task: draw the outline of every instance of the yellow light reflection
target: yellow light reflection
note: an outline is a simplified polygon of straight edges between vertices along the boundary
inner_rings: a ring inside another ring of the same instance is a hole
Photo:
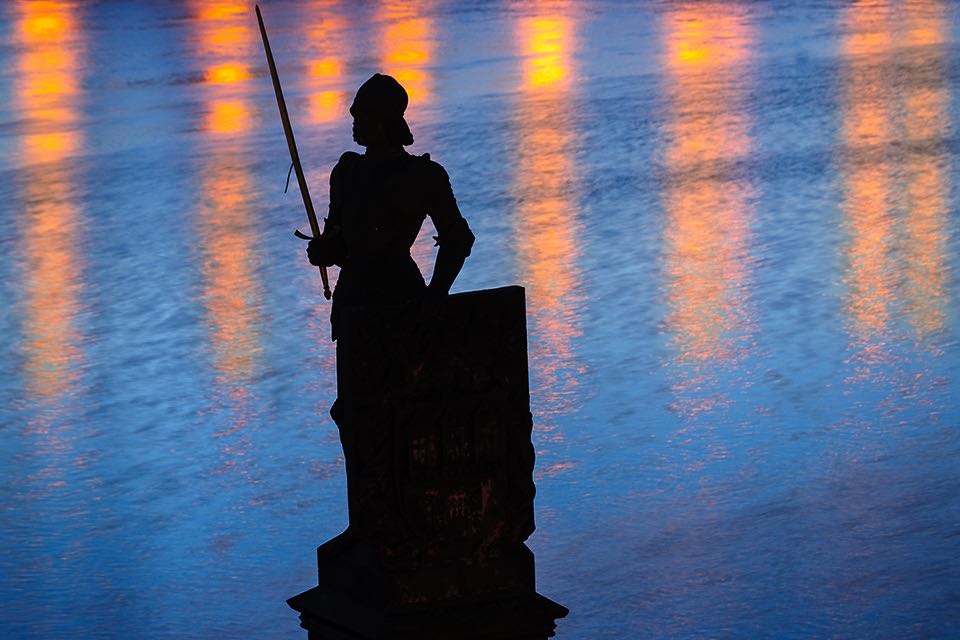
[[[569,80],[568,73],[571,66],[570,56],[571,52],[570,43],[574,40],[571,31],[572,26],[568,18],[534,18],[525,21],[521,29],[521,36],[524,40],[523,45],[525,65],[524,74],[525,86],[530,89],[541,87],[558,89]]]
[[[345,117],[347,96],[342,87],[345,73],[345,62],[344,58],[346,46],[344,35],[347,26],[345,20],[337,14],[338,8],[331,2],[322,0],[308,5],[310,21],[307,31],[308,42],[316,49],[308,61],[308,85],[310,89],[308,113],[311,122],[319,124],[341,121]]]
[[[431,2],[408,2],[388,0],[381,4],[381,19],[385,24],[381,38],[381,65],[383,72],[396,78],[407,91],[411,103],[422,106],[431,102],[432,78],[428,67],[433,62],[435,46],[434,39],[434,19],[425,16],[431,8]]]
[[[575,69],[571,62],[575,48],[574,23],[568,15],[558,13],[521,19],[518,24],[517,38],[523,63],[516,122],[518,146],[514,190],[514,198],[518,204],[516,219],[521,279],[527,289],[527,300],[535,335],[539,336],[541,343],[532,345],[531,362],[538,395],[543,398],[546,423],[540,425],[546,431],[552,430],[551,418],[570,411],[574,405],[582,369],[572,345],[581,332],[580,315],[584,299],[580,284],[577,204],[572,198],[576,182],[575,161],[571,154],[575,142],[569,110],[575,91]]]
[[[32,7],[32,11],[43,11],[47,13],[35,14],[22,21],[21,31],[27,38],[52,39],[60,36],[69,29],[69,15],[51,13],[61,8],[61,3],[37,3]]]
[[[726,3],[710,3],[671,12],[665,16],[665,62],[672,117],[664,161],[671,178],[663,196],[666,212],[666,265],[669,312],[667,321],[681,363],[728,360],[736,356],[736,340],[746,327],[745,259],[749,229],[749,187],[725,174],[732,164],[750,153],[749,128],[742,89],[752,34],[737,13]]]
[[[209,87],[205,122],[202,127],[207,132],[217,134],[236,134],[248,129],[252,123],[252,112],[246,93],[251,76],[248,53],[252,52],[258,41],[258,35],[252,22],[250,7],[240,1],[196,2],[195,16],[199,31],[199,49],[196,53],[209,64],[204,71],[204,84]]]
[[[235,63],[228,63],[213,67],[207,70],[206,78],[208,82],[212,83],[227,84],[239,82],[249,79],[250,75],[246,67]]]
[[[202,2],[198,4],[199,9],[197,15],[200,21],[207,24],[222,24],[228,21],[250,17],[250,5],[245,3],[226,0],[224,1],[216,1]],[[210,35],[211,39],[216,39],[218,33],[222,33],[223,27],[215,33]],[[226,29],[230,28],[228,24]]]
[[[21,159],[25,166],[20,221],[22,226],[21,245],[25,258],[24,278],[25,304],[25,372],[29,392],[33,398],[54,401],[68,395],[76,381],[81,337],[76,325],[80,302],[80,257],[76,252],[81,213],[75,202],[69,159],[80,146],[79,119],[80,32],[73,4],[57,2],[28,2],[17,4],[19,44],[22,51],[18,60],[15,85],[15,107],[26,124],[21,140]]]

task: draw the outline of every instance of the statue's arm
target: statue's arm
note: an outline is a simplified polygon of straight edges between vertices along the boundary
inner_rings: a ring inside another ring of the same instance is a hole
[[[461,213],[456,202],[447,172],[437,163],[429,161],[429,214],[438,233],[436,238],[439,248],[431,281],[428,287],[429,293],[437,295],[447,295],[471,250],[475,237]]]
[[[308,245],[307,252],[310,263],[316,266],[330,266],[335,265],[342,266],[346,258],[346,248],[343,237],[342,230],[343,200],[343,175],[346,170],[346,166],[353,158],[345,153],[330,173],[330,201],[328,213],[321,236],[312,240]]]

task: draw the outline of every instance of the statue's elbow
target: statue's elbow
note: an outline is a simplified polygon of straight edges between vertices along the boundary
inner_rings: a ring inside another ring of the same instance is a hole
[[[467,225],[464,220],[462,224],[458,225],[452,229],[448,230],[440,236],[435,237],[436,243],[440,248],[442,253],[455,257],[460,260],[466,259],[471,253],[473,245],[475,241],[475,236]]]
[[[451,244],[453,245],[454,252],[464,260],[471,255],[472,248],[476,239],[473,233],[464,221],[453,237]]]

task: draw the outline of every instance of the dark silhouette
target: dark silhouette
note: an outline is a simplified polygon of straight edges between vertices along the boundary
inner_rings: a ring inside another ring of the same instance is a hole
[[[365,153],[345,152],[333,169],[330,180],[330,207],[323,234],[309,243],[307,251],[311,263],[318,266],[341,266],[332,319],[335,340],[337,335],[339,308],[350,305],[381,305],[420,301],[430,306],[446,296],[471,249],[474,237],[457,206],[446,171],[426,154],[418,157],[408,154],[403,147],[414,141],[403,115],[407,105],[407,94],[400,84],[390,76],[376,74],[361,86],[351,107],[354,140],[366,148]],[[410,251],[427,213],[437,229],[439,250],[431,283],[427,287]]]
[[[349,529],[317,549],[320,585],[289,600],[313,640],[354,638],[403,640],[538,639],[552,637],[556,619],[567,614],[567,609],[536,593],[533,555],[524,543],[534,529],[531,427],[527,370],[524,291],[520,286],[447,296],[475,239],[459,211],[445,170],[427,156],[411,156],[402,148],[414,141],[403,115],[407,105],[407,93],[392,77],[376,74],[360,87],[353,104],[354,138],[367,152],[343,154],[331,174],[330,209],[323,234],[311,240],[307,250],[312,265],[341,266],[331,316],[337,348],[338,398],[330,412],[338,427],[347,467]],[[438,257],[429,286],[409,253],[427,214],[437,227]]]

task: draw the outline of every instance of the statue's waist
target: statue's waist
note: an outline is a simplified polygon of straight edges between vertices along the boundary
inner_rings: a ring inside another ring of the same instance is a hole
[[[374,254],[360,255],[352,254],[340,271],[337,288],[341,298],[348,294],[350,298],[375,298],[383,296],[392,299],[409,297],[420,293],[425,286],[424,280],[418,266],[408,252],[401,254]]]
[[[348,251],[347,260],[347,264],[361,263],[393,263],[400,261],[412,260],[409,247],[401,246],[395,247],[379,247],[375,249],[352,249]]]

